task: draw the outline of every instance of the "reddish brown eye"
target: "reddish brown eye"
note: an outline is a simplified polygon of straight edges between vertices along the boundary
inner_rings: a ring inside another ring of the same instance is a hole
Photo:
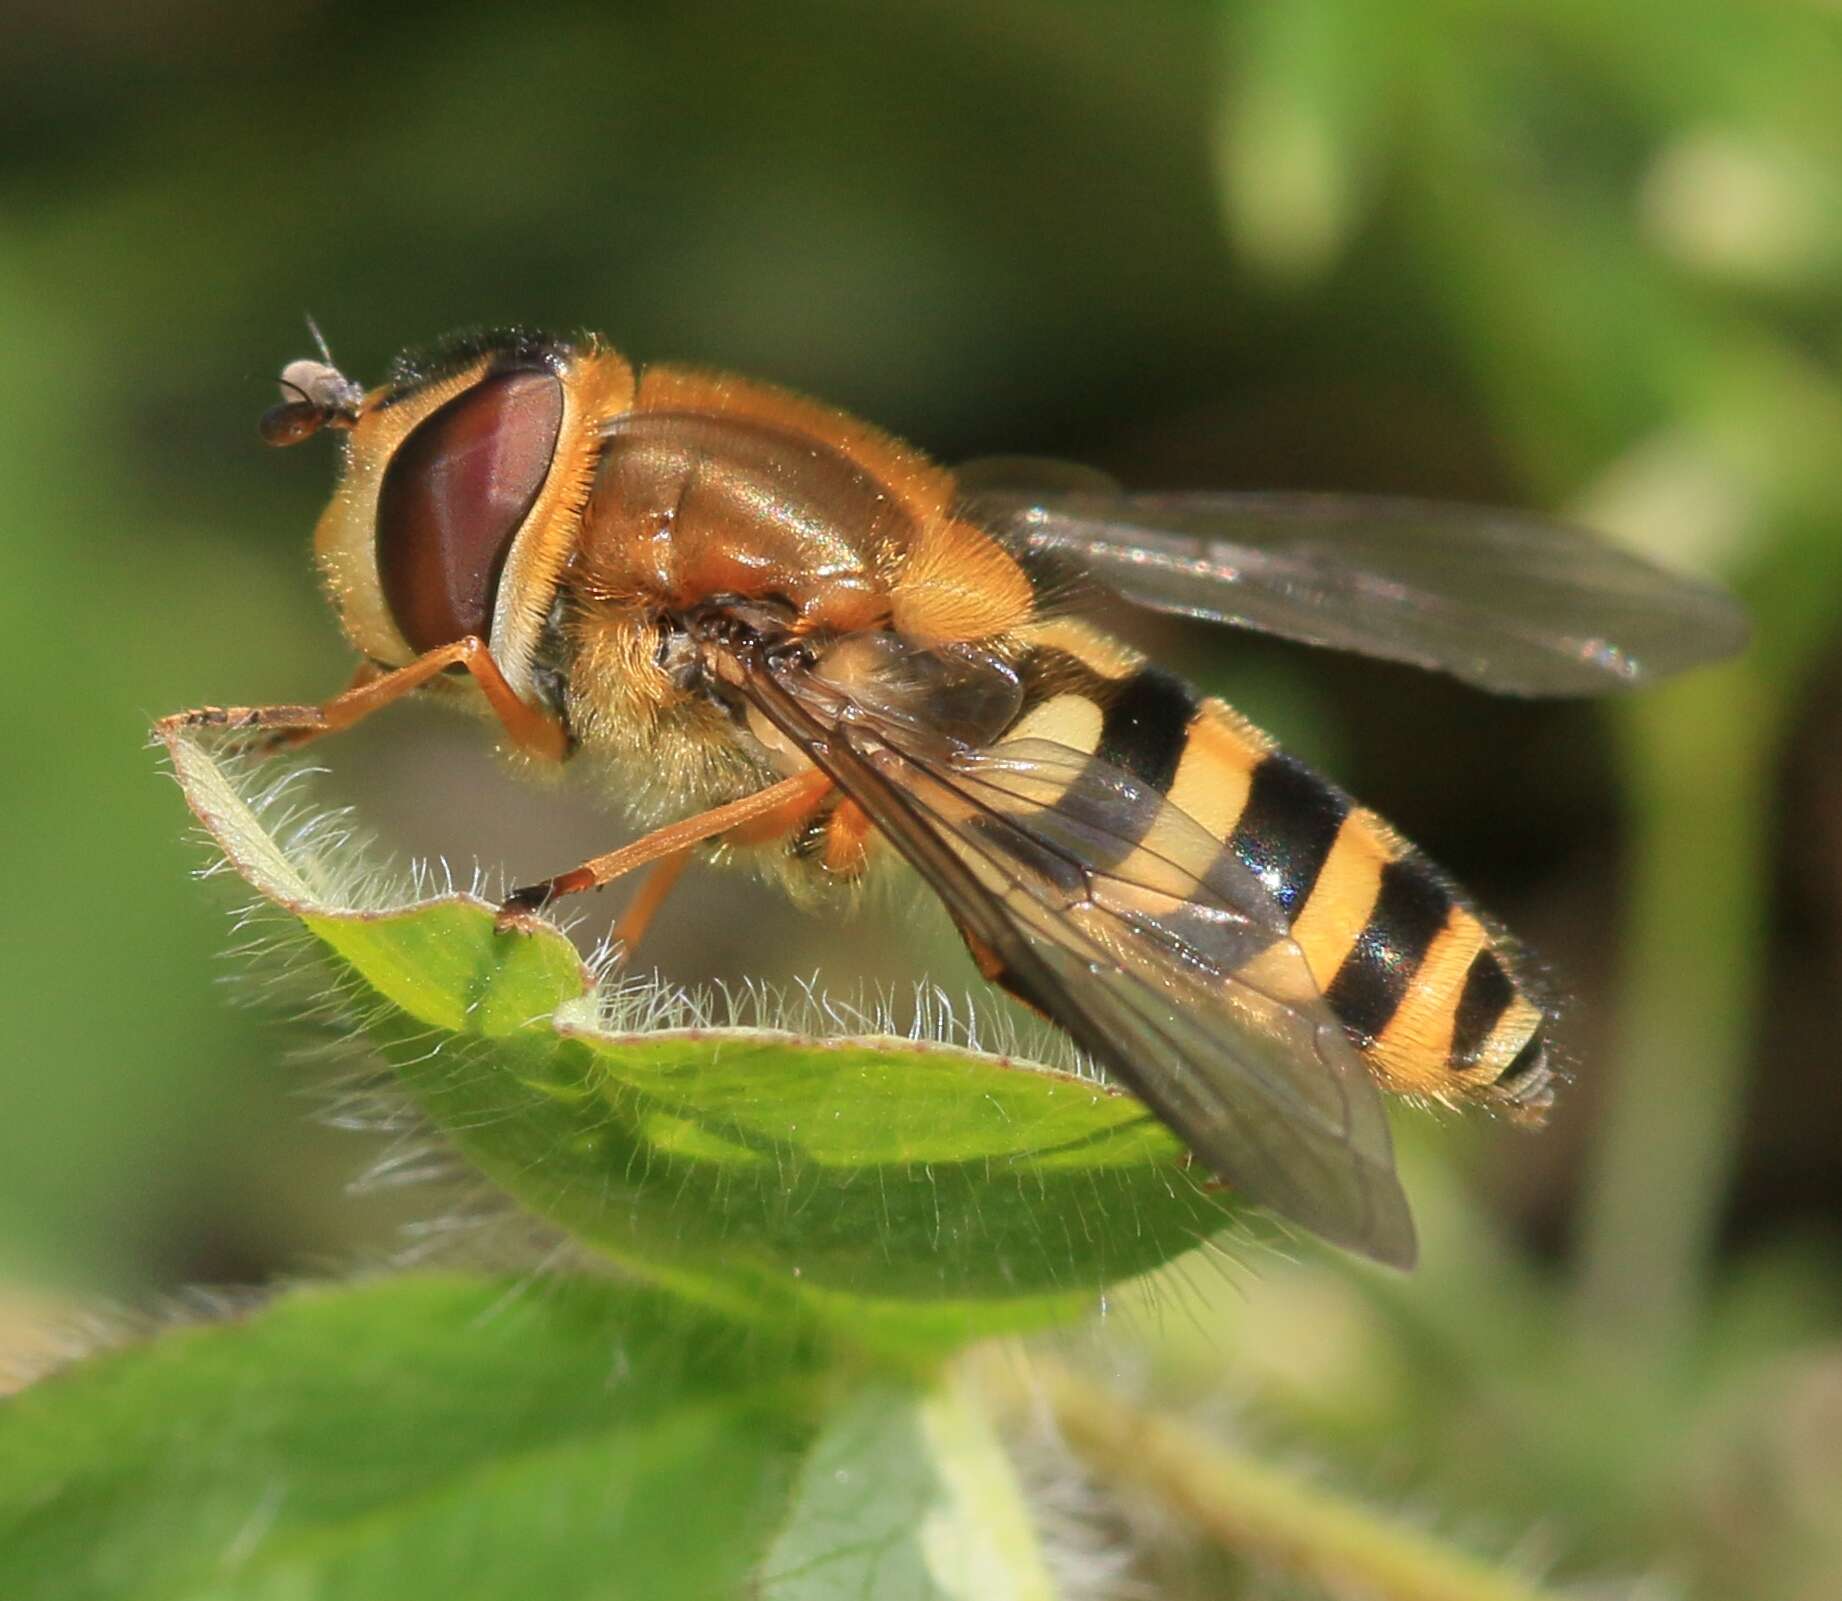
[[[396,452],[382,479],[377,514],[377,561],[385,599],[408,644],[420,654],[468,635],[488,635],[499,576],[509,545],[536,500],[553,457],[561,423],[563,399],[560,381],[548,372],[527,370],[491,376],[444,404],[416,426]]]

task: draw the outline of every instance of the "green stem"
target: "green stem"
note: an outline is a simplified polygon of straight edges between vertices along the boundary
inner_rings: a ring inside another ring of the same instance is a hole
[[[976,1398],[960,1385],[949,1381],[930,1394],[918,1409],[922,1435],[962,1534],[959,1557],[985,1576],[973,1587],[953,1593],[1018,1601],[1054,1601],[1055,1594],[1024,1493],[992,1422]]]
[[[1743,666],[1697,676],[1631,703],[1625,719],[1628,788],[1634,830],[1625,963],[1606,1101],[1601,1115],[1583,1212],[1576,1326],[1585,1344],[1648,1370],[1680,1353],[1694,1326],[1736,1155],[1744,1076],[1754,1032],[1765,932],[1769,763],[1774,746],[1770,695],[1757,674]]]
[[[1185,1515],[1221,1546],[1333,1588],[1387,1601],[1542,1601],[1543,1591],[1444,1546],[1423,1532],[1392,1524],[1368,1508],[1232,1450],[1189,1426],[1126,1404],[1066,1368],[1044,1364],[1036,1374],[1058,1426],[1072,1447],[1102,1477],[1150,1492],[1164,1505]]]

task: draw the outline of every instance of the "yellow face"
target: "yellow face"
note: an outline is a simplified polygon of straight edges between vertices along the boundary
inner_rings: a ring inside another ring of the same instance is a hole
[[[630,366],[612,350],[535,340],[453,352],[425,370],[408,367],[363,397],[349,423],[339,482],[315,532],[315,552],[342,626],[355,647],[372,661],[394,667],[460,637],[482,637],[515,693],[532,697],[537,654],[559,578],[574,549],[603,422],[630,404],[634,381]]]

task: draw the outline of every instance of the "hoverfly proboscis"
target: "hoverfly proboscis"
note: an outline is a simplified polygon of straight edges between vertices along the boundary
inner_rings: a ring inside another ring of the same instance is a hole
[[[1082,594],[1421,665],[1511,695],[1577,695],[1629,688],[1739,649],[1746,623],[1730,596],[1570,529],[1517,514],[1357,496],[1125,493],[1095,478],[1033,489],[1012,469],[950,471],[851,416],[772,386],[673,365],[636,370],[603,343],[514,332],[463,338],[397,361],[383,385],[366,392],[325,360],[290,363],[262,436],[284,445],[329,427],[345,434],[341,482],[316,531],[317,559],[360,666],[351,688],[320,705],[199,709],[167,723],[248,731],[273,749],[345,727],[412,690],[441,695],[495,718],[508,744],[538,763],[591,760],[642,819],[681,819],[508,898],[500,926],[642,866],[651,871],[614,930],[628,951],[700,846],[748,846],[795,891],[859,880],[882,843],[906,860],[947,906],[982,974],[1046,1016],[1156,1113],[1225,1184],[1329,1240],[1398,1266],[1416,1254],[1379,1089],[1541,1115],[1553,1092],[1545,1019],[1505,938],[1411,844],[1232,710],[1143,659],[1077,613]]]

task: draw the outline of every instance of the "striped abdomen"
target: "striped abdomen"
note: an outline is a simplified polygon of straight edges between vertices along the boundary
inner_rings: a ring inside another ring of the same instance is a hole
[[[1495,937],[1446,880],[1381,818],[1275,747],[1273,741],[1220,701],[1200,697],[1182,681],[1081,624],[1058,621],[1030,628],[1020,666],[1025,688],[1023,710],[1004,739],[1039,738],[1080,749],[1129,772],[1207,830],[1263,882],[1286,913],[1290,930],[1328,1004],[1383,1085],[1397,1092],[1443,1097],[1483,1095],[1537,1112],[1551,1095],[1541,1008],[1524,993]]]

